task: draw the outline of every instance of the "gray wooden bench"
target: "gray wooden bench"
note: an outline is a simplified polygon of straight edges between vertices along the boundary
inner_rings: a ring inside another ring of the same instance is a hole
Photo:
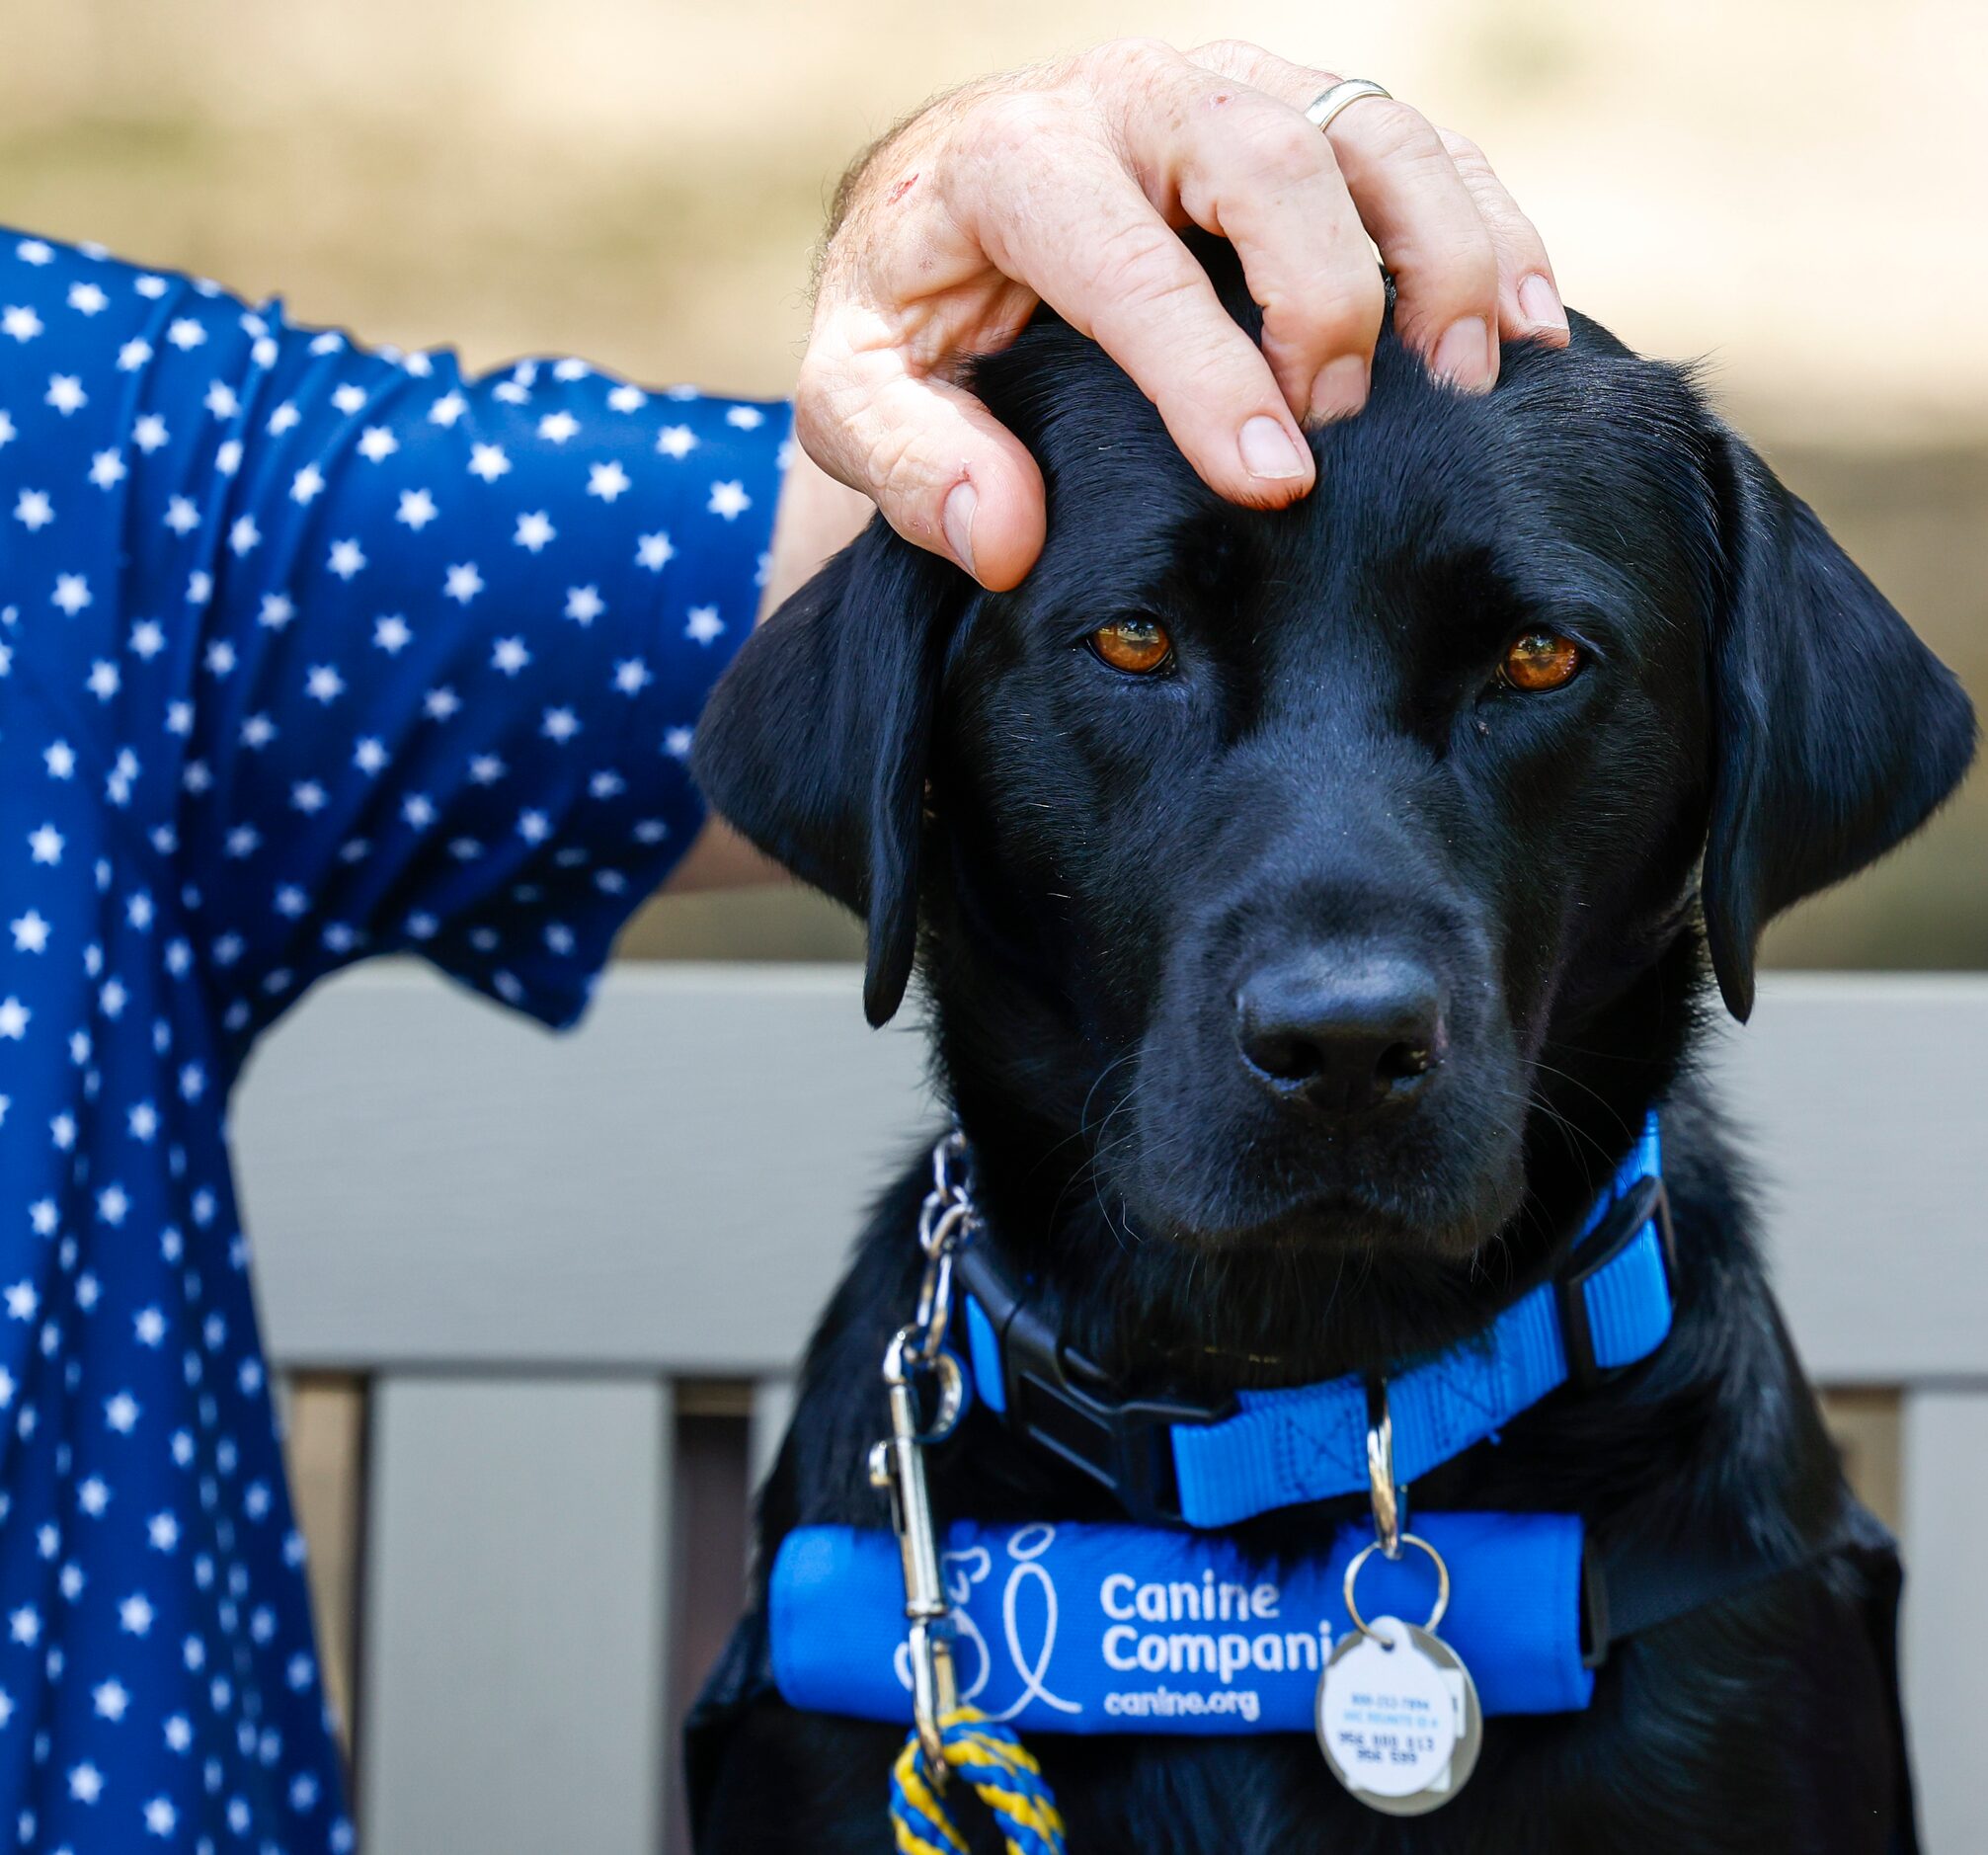
[[[726,1505],[778,1435],[791,1367],[870,1194],[933,1124],[915,1029],[864,1030],[853,971],[842,967],[619,967],[579,1034],[558,1039],[457,994],[418,968],[386,965],[329,984],[269,1040],[238,1098],[234,1121],[271,1354],[295,1385],[340,1385],[362,1500],[313,1538],[355,1594],[357,1764],[363,1846],[372,1853],[656,1855],[671,1838],[675,1702],[725,1619],[723,1594],[673,1611],[673,1560],[740,1536]],[[1979,1573],[1988,1507],[1988,978],[1780,976],[1767,981],[1753,1027],[1720,1039],[1728,1100],[1760,1161],[1781,1293],[1813,1375],[1850,1395],[1841,1406],[1882,1503],[1895,1506],[1911,1570],[1906,1650],[1930,1849],[1948,1855],[1988,1846],[1988,1581]],[[738,1412],[740,1483],[686,1483],[683,1440],[710,1411]],[[1898,1485],[1883,1492],[1895,1411]],[[321,1423],[320,1406],[297,1399],[298,1423]]]

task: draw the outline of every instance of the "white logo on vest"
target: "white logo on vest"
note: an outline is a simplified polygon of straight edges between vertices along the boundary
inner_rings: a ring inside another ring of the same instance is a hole
[[[1001,1596],[1002,1634],[1012,1669],[1021,1683],[1021,1692],[1007,1707],[989,1717],[1002,1723],[1014,1720],[1034,1700],[1068,1716],[1082,1713],[1081,1705],[1053,1694],[1045,1684],[1059,1627],[1060,1602],[1054,1581],[1038,1560],[1056,1540],[1055,1524],[1039,1523],[1017,1529],[1005,1542],[1010,1566]],[[992,1576],[993,1557],[984,1546],[966,1550],[941,1554],[941,1566],[954,1611],[956,1656],[971,1644],[972,1680],[962,1680],[959,1697],[963,1704],[976,1704],[994,1672],[993,1653],[967,1608],[973,1587]],[[1032,1658],[1025,1653],[1021,1642],[1019,1597],[1029,1584],[1040,1588],[1043,1610],[1041,1643]],[[893,1654],[898,1679],[909,1693],[912,1685],[908,1647],[900,1642]]]

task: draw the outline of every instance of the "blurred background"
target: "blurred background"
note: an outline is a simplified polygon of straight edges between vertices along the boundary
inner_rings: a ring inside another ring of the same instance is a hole
[[[1548,238],[1565,297],[1646,353],[1706,361],[1718,399],[1988,707],[1988,11],[1975,0],[1721,0],[1639,7],[1600,0],[1410,0],[1341,9],[1289,0],[1012,0],[977,9],[882,0],[0,0],[0,222],[206,275],[251,297],[281,293],[293,316],[411,348],[454,344],[478,366],[533,352],[572,352],[635,377],[769,394],[789,390],[806,330],[809,258],[835,179],[851,153],[940,87],[1118,34],[1252,38],[1295,58],[1374,78],[1479,141]],[[1988,968],[1988,779],[1978,779],[1934,827],[1886,864],[1774,929],[1769,962],[1805,967]],[[678,1385],[676,1406],[676,1527],[711,1595],[678,1592],[680,1691],[723,1632],[742,1546],[746,1412],[736,1385]],[[308,1377],[290,1387],[293,1468],[309,1533],[333,1689],[349,1688],[367,1417],[361,1380]],[[856,929],[819,901],[792,890],[654,903],[628,930],[625,958],[841,959],[859,952]],[[1895,1498],[1895,1399],[1843,1397],[1833,1411],[1867,1494],[1883,1511]]]
[[[777,394],[790,388],[806,326],[808,261],[830,190],[849,154],[937,88],[1125,32],[1182,44],[1240,35],[1318,65],[1369,75],[1478,140],[1547,235],[1565,296],[1645,353],[1705,359],[1721,402],[1981,698],[1988,695],[1988,10],[1966,0],[1902,0],[1880,9],[1838,0],[1683,0],[1659,9],[1578,0],[1411,0],[1340,9],[1287,0],[1022,0],[974,9],[892,0],[0,0],[0,220],[206,274],[247,294],[282,293],[293,314],[412,348],[454,343],[478,365],[536,351],[571,352],[637,377]],[[1930,833],[1880,869],[1775,929],[1769,959],[1802,966],[1988,966],[1988,781],[1979,780]],[[836,957],[854,952],[854,928],[809,897],[775,894],[659,904],[630,930],[631,956]]]

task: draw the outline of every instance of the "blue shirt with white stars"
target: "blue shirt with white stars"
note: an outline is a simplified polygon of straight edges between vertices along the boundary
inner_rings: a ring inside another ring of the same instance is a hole
[[[559,1026],[578,1016],[624,916],[663,879],[701,822],[683,763],[704,693],[752,625],[790,427],[787,408],[638,389],[572,360],[528,362],[472,381],[447,354],[372,353],[184,277],[127,267],[95,249],[0,235],[0,1837],[34,1851],[344,1851],[354,1845],[258,1335],[222,1123],[230,1089],[256,1036],[321,975],[374,951],[416,949],[465,984]]]

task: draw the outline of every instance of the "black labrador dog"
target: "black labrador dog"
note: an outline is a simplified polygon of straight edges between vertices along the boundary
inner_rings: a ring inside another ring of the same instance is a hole
[[[1142,395],[1095,347],[1047,314],[978,371],[978,390],[1042,461],[1052,518],[1045,554],[1019,590],[995,597],[876,523],[750,639],[703,718],[694,768],[717,809],[763,848],[868,921],[867,1015],[882,1024],[921,970],[942,1083],[972,1147],[987,1227],[1037,1283],[1067,1341],[1131,1390],[1204,1396],[1383,1368],[1456,1343],[1554,1267],[1594,1190],[1659,1104],[1678,1255],[1676,1327],[1654,1357],[1590,1391],[1561,1391],[1414,1489],[1420,1507],[1579,1512],[1594,1551],[1764,1554],[1787,1566],[1613,1646],[1585,1713],[1493,1720],[1472,1782],[1436,1814],[1401,1821],[1365,1811],[1302,1736],[1033,1738],[1080,1855],[1137,1851],[1890,1851],[1914,1845],[1883,1559],[1839,1547],[1840,1470],[1764,1280],[1733,1144],[1692,1064],[1711,991],[1744,1019],[1764,925],[1911,834],[1963,775],[1975,725],[1955,681],[1757,455],[1710,413],[1686,371],[1639,358],[1579,315],[1569,351],[1509,346],[1489,397],[1446,390],[1388,336],[1366,411],[1315,436],[1316,493],[1276,515],[1226,506],[1192,476]],[[915,1295],[922,1158],[882,1200],[808,1354],[795,1421],[761,1503],[762,1561],[799,1524],[885,1524],[864,1462],[884,1424],[878,1361]],[[694,1760],[704,1851],[888,1848],[886,1778],[902,1730],[799,1712],[737,1681],[706,1710]],[[976,1407],[932,1469],[941,1519],[1122,1518],[1105,1492]],[[1264,1560],[1302,1556],[1366,1507],[1359,1498],[1265,1513],[1233,1533]],[[1203,257],[1237,321],[1257,318],[1226,246]]]

